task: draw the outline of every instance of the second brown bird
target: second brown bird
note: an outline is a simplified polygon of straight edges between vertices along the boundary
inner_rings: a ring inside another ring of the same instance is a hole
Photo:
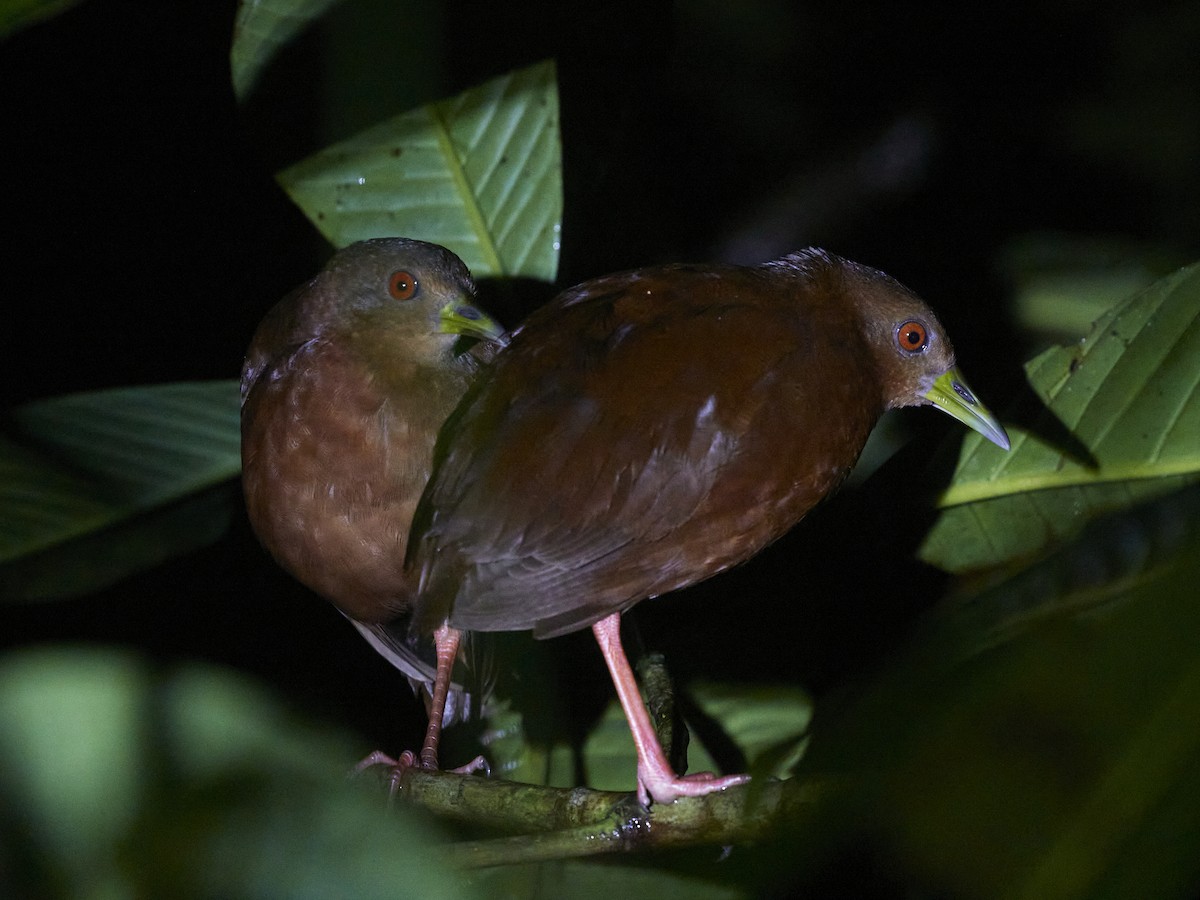
[[[377,238],[340,249],[318,275],[275,304],[254,334],[243,368],[241,414],[243,486],[250,523],[262,543],[291,575],[335,604],[378,651],[409,676],[415,688],[433,683],[433,671],[405,632],[415,586],[402,565],[410,521],[429,474],[435,435],[478,369],[478,361],[456,345],[461,334],[498,342],[502,330],[474,305],[475,285],[460,258],[441,246],[404,238]],[[457,690],[452,696],[452,718],[459,713]]]

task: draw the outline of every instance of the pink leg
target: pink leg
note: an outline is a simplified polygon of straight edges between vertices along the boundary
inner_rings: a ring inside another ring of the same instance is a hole
[[[386,765],[392,768],[389,794],[395,795],[404,771],[416,765],[425,770],[438,770],[438,749],[454,662],[457,656],[462,633],[444,623],[434,634],[437,665],[431,699],[427,729],[419,758],[411,751],[405,751],[399,758],[394,760],[378,750],[371,753],[355,767],[355,772],[359,773],[376,765]],[[465,765],[448,771],[458,774],[471,774],[481,771],[490,775],[490,768],[484,757],[480,756]]]
[[[462,633],[444,623],[434,633],[436,656],[436,673],[432,694],[428,725],[420,756],[420,763],[423,768],[432,770],[438,768],[438,748],[447,698],[452,675],[453,666],[456,658]]]
[[[710,773],[701,773],[680,777],[675,774],[665,756],[651,722],[620,640],[620,613],[614,613],[593,625],[593,631],[606,662],[630,727],[638,756],[638,799],[647,806],[652,802],[670,803],[681,797],[700,796],[748,781],[749,775],[717,777]]]
[[[424,770],[438,770],[438,748],[453,669],[461,638],[461,632],[445,623],[434,632],[437,665],[426,734],[420,756],[420,765]],[[472,774],[480,771],[490,775],[490,766],[481,755],[466,764],[448,771],[458,774]]]

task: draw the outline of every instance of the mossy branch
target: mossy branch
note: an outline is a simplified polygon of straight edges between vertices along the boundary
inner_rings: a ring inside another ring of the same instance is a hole
[[[758,840],[781,822],[794,822],[816,803],[821,787],[809,781],[764,779],[699,798],[687,798],[646,810],[632,793],[543,787],[446,772],[433,772],[412,768],[399,776],[399,795],[404,801],[444,819],[505,835],[461,842],[447,848],[446,854],[456,866],[480,867],[672,847],[741,844]]]

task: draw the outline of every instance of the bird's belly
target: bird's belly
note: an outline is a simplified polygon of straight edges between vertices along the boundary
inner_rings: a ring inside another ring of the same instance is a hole
[[[251,511],[251,518],[268,524],[255,527],[260,539],[281,565],[312,590],[333,601],[340,609],[360,621],[387,620],[406,606],[408,587],[403,566],[407,529],[398,529],[392,522],[411,520],[412,505],[386,507],[360,502],[343,502],[338,499],[337,485],[326,477],[304,489],[279,488],[276,484],[258,494],[259,512]]]

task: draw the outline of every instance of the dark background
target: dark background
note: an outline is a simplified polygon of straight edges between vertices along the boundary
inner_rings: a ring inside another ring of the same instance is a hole
[[[566,211],[560,285],[618,269],[671,260],[759,261],[811,243],[889,271],[927,298],[946,322],[972,384],[996,408],[1015,392],[1032,342],[1014,315],[1004,254],[1015,239],[1034,233],[1099,236],[1192,259],[1200,258],[1200,6],[1184,3],[1017,2],[963,10],[961,4],[747,3],[455,3],[405,14],[359,55],[362,69],[380,72],[374,101],[338,105],[328,67],[355,27],[335,24],[306,36],[279,61],[247,108],[238,109],[229,82],[228,53],[236,5],[205,0],[157,4],[91,0],[0,44],[0,109],[4,117],[0,365],[4,407],[60,393],[120,385],[234,377],[254,325],[272,302],[316,270],[328,249],[272,180],[273,171],[376,119],[552,55],[559,61]],[[845,683],[872,665],[942,588],[939,578],[907,561],[914,535],[902,476],[884,473],[869,492],[845,492],[754,563],[677,597],[639,607],[645,642],[667,652],[680,674],[796,679],[818,693]],[[421,713],[400,678],[372,654],[336,613],[276,570],[240,519],[218,545],[84,599],[0,610],[0,643],[99,640],[139,647],[157,659],[210,659],[257,674],[301,705],[357,727],[368,744],[394,749],[418,739]],[[583,722],[608,696],[597,655],[579,635],[555,643],[560,668],[579,684],[598,684],[595,698],[573,701]],[[924,448],[952,429],[938,417],[909,413]],[[504,310],[512,317],[543,296],[533,290]]]

